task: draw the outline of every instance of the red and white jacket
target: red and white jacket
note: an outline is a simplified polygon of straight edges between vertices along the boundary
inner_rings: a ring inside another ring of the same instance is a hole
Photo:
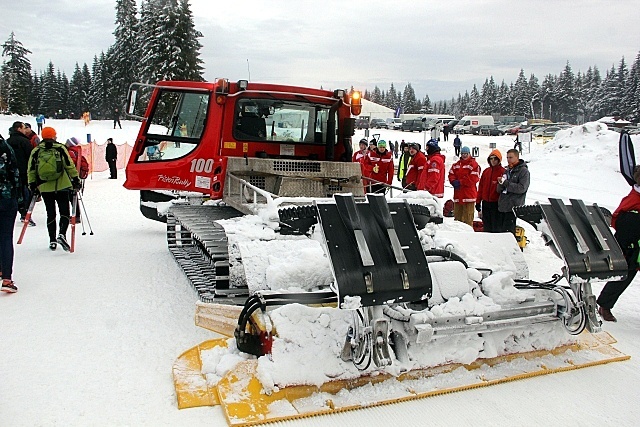
[[[425,156],[421,151],[417,151],[415,155],[411,157],[409,162],[405,176],[405,181],[407,186],[413,183],[418,189],[422,178],[422,176],[425,172],[425,168],[427,164],[427,160]]]
[[[618,215],[622,212],[636,211],[640,212],[640,186],[634,185],[629,194],[623,198],[619,206],[614,212],[612,216],[611,226],[615,229],[617,225],[615,225]]]
[[[392,153],[388,150],[382,153],[376,149],[369,152],[365,159],[364,164],[365,170],[368,171],[368,177],[387,184],[391,185],[394,174],[394,167]]]
[[[440,198],[444,197],[445,167],[445,156],[438,152],[437,152],[427,156],[426,170],[422,175],[421,183],[417,188],[420,190],[425,190],[429,192],[433,195]]]
[[[459,188],[454,190],[454,203],[475,203],[477,198],[477,190],[476,186],[480,178],[480,167],[474,158],[470,156],[466,159],[462,159],[452,165],[448,177],[450,183],[457,180],[460,184]]]

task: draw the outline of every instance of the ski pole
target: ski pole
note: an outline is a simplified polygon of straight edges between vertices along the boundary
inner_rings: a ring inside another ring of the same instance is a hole
[[[78,198],[78,191],[73,189],[73,194],[71,204],[72,202],[71,211],[71,216],[70,220],[71,226],[71,236],[70,253],[73,253],[75,248],[75,240],[76,218]]]
[[[30,221],[35,204],[36,203],[39,196],[39,195],[34,192],[32,195],[31,201],[27,212],[25,216],[24,222],[23,225],[17,244],[21,244]]]
[[[84,213],[85,220],[86,220],[90,231],[90,235],[92,235],[94,234],[92,228],[89,218],[87,214],[86,208],[82,197],[80,194],[78,194],[80,202],[80,204]],[[83,231],[83,235],[87,233]]]

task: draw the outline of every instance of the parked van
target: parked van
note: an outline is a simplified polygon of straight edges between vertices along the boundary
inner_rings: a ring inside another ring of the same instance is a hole
[[[423,124],[422,120],[418,119],[412,119],[414,120],[409,119],[411,120],[405,120],[402,122],[401,131],[411,131],[411,132],[415,131],[422,132],[423,128]]]
[[[397,130],[400,129],[402,124],[402,120],[399,118],[387,118],[386,120],[388,128],[389,129],[393,129]]]
[[[471,133],[471,127],[478,127],[482,125],[495,125],[494,121],[493,116],[483,115],[481,116],[465,116],[461,118],[459,122],[454,128],[454,133],[459,134]]]

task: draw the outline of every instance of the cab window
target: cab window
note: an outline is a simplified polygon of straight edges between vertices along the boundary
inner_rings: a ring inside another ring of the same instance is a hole
[[[138,157],[138,161],[151,161],[175,159],[186,155],[195,149],[201,140],[206,121],[210,94],[206,92],[188,92],[181,90],[161,89],[152,113],[148,120],[149,126],[147,132],[146,147],[143,153]]]
[[[301,101],[280,100],[256,98],[244,98],[238,100],[236,104],[233,134],[234,138],[240,141],[259,141],[285,143],[325,144],[327,137],[327,123],[329,118],[330,106]]]

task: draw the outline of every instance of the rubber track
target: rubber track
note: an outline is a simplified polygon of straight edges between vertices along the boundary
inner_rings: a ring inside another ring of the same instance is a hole
[[[186,275],[202,302],[213,302],[240,305],[244,304],[249,293],[247,288],[230,288],[229,283],[229,265],[228,242],[224,228],[214,221],[242,216],[240,212],[230,207],[182,205],[174,205],[167,214],[167,239],[169,250]]]

